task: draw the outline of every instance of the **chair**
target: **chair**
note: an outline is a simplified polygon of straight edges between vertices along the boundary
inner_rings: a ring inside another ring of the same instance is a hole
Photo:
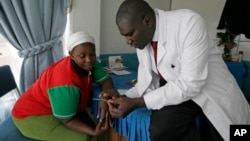
[[[23,136],[19,131],[14,124],[10,115],[10,114],[12,107],[20,95],[20,93],[17,86],[13,75],[11,69],[9,65],[2,65],[4,66],[0,66],[0,140],[3,141],[34,141],[30,139]]]
[[[0,97],[1,97],[8,92],[12,90],[17,88],[17,86],[13,75],[11,69],[9,65],[3,65],[5,66],[0,66],[0,79],[1,77],[0,84]],[[20,96],[20,93],[19,94]]]
[[[2,66],[0,66],[0,106],[0,123],[4,121],[9,115],[10,117],[10,112],[12,108],[12,107],[20,95],[12,73],[11,70],[10,66],[6,65]]]

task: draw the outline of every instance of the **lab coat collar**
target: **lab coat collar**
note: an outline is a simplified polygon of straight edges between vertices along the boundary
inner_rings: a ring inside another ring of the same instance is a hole
[[[152,80],[152,74],[151,74],[152,72],[151,67],[152,69],[152,65],[150,57],[150,50],[151,44],[148,44],[143,50],[137,49],[137,54],[139,58],[140,62],[138,70],[141,70],[140,67],[144,68],[144,71],[139,71],[138,74],[138,84],[137,82],[138,88],[138,92],[139,94],[143,94],[150,84]]]
[[[151,84],[152,78],[152,65],[150,57],[150,52],[151,44],[149,43],[143,50],[137,49],[137,53],[140,58],[139,57],[140,61],[139,67],[141,67],[145,70],[142,72],[138,72],[138,92],[139,94],[143,94],[149,86]],[[153,35],[153,40],[156,39],[156,40],[158,39],[157,58],[157,65],[160,65],[160,63],[163,57],[166,53],[165,46],[166,46],[166,42],[165,25],[164,26],[165,22],[164,19],[161,19],[164,17],[164,13],[159,10],[156,9],[155,11],[158,18],[157,18],[156,31],[154,37]],[[158,30],[160,28],[163,30]],[[159,35],[156,35],[157,34]]]
[[[157,51],[157,66],[161,64],[159,64],[162,60],[162,59],[166,53],[166,47],[165,47],[167,43],[166,40],[166,24],[168,24],[164,21],[167,21],[163,18],[165,17],[164,15],[164,11],[157,9],[155,9],[156,19],[156,30],[155,34],[153,38],[153,40],[157,38],[158,42]],[[162,28],[161,29],[161,30],[158,29]]]

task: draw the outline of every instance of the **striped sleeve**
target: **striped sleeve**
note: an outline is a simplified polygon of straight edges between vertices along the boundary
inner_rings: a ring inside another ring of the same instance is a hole
[[[71,118],[77,113],[80,96],[81,93],[79,88],[73,86],[65,85],[67,86],[62,86],[51,88],[48,91],[49,99],[51,104],[53,115],[58,118],[62,119],[66,119]]]
[[[99,62],[96,62],[94,66],[93,73],[93,75],[95,82],[100,83],[107,79],[108,77],[109,79],[109,74],[107,73]]]

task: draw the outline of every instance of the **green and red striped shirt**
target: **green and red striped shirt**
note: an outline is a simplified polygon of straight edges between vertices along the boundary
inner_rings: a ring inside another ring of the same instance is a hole
[[[94,81],[100,83],[107,79],[109,76],[102,67],[100,63],[96,62],[91,73],[85,72],[76,66],[70,57],[66,57],[48,67],[42,74],[35,83],[31,85],[29,89],[20,97],[14,106],[12,110],[12,115],[16,118],[21,119],[33,115],[43,115],[52,114],[56,117],[61,119],[65,119],[73,117],[77,113],[82,111],[86,107],[91,95],[92,90]]]

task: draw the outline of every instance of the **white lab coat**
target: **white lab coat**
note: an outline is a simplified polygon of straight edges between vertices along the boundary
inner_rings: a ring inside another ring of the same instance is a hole
[[[137,49],[137,55],[139,60],[138,77],[138,82],[136,86],[126,92],[127,97],[138,97],[143,96],[148,109],[159,109],[165,106],[178,104],[191,99],[199,105],[205,114],[225,140],[229,140],[229,128],[231,124],[250,124],[250,107],[234,78],[229,71],[225,63],[222,59],[219,49],[210,42],[204,21],[199,15],[190,10],[186,9],[166,12],[156,9],[155,11],[159,16],[159,35],[157,57],[157,69],[168,83],[164,86],[159,88],[159,84],[158,77],[154,77],[155,74],[152,69],[154,64],[150,58],[150,45],[148,45],[142,50]]]

